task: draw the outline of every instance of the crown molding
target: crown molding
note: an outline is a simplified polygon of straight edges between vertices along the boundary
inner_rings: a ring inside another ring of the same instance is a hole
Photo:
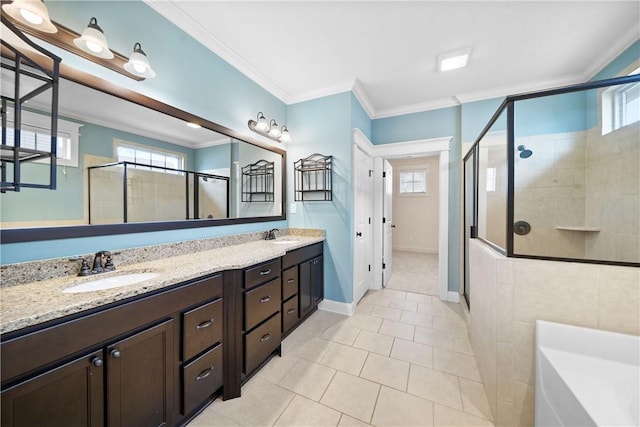
[[[352,87],[352,91],[354,95],[358,101],[371,120],[376,116],[376,111],[371,102],[361,81],[356,78],[353,83]]]
[[[178,7],[177,2],[172,2],[164,0],[143,0],[147,5],[197,41],[216,54],[224,61],[228,63],[268,92],[286,104],[290,104],[290,96],[281,88],[271,80],[262,74],[205,28],[186,14]]]
[[[584,74],[584,81],[590,80],[598,73],[633,44],[640,39],[639,31],[637,27],[631,29],[624,37],[620,38],[620,43],[614,46],[605,54],[599,56],[600,60],[594,62],[593,66],[588,69]]]
[[[349,82],[345,82],[324,88],[305,92],[288,97],[288,104],[295,104],[311,100],[325,97],[337,94],[351,91],[353,87],[353,83]]]
[[[404,106],[378,110],[374,115],[373,119],[378,119],[421,112],[458,106],[461,103],[454,97],[449,98],[445,98],[438,100]]]

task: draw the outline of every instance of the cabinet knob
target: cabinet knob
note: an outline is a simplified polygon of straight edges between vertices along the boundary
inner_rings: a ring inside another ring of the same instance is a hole
[[[96,367],[101,367],[103,364],[103,360],[99,357],[95,356],[91,361],[92,365]]]
[[[209,368],[204,370],[197,375],[196,377],[196,381],[199,381],[203,379],[208,377],[213,372],[214,368],[213,366]]]
[[[264,342],[268,341],[271,337],[271,335],[272,334],[268,333],[266,334],[261,337],[260,342]]]
[[[117,349],[113,349],[110,351],[110,355],[114,358],[120,358],[121,354]]]
[[[271,299],[271,295],[263,297],[260,299],[260,303],[265,303],[270,301]]]
[[[212,318],[197,325],[196,324],[196,328],[197,330],[206,328],[210,326],[214,323],[214,318]]]
[[[272,270],[270,269],[266,269],[268,270],[261,271],[260,274],[262,276],[268,275],[271,274]]]
[[[293,314],[295,311],[295,309],[291,308],[287,310],[287,314]]]

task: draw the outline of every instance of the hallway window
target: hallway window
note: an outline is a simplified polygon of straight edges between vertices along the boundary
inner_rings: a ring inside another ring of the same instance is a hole
[[[421,170],[408,170],[399,172],[399,190],[400,194],[427,194],[427,171],[423,169]]]

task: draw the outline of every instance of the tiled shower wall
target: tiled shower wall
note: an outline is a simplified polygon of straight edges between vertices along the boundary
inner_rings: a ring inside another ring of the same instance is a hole
[[[478,366],[493,414],[498,426],[532,426],[534,421],[534,342],[535,320],[539,319],[637,335],[640,335],[640,269],[590,264],[506,258],[473,238],[470,243],[470,287],[471,291],[470,316],[470,335]]]
[[[587,179],[586,206],[586,224],[601,229],[596,233],[590,233],[586,236],[585,247],[585,257],[592,259],[611,259],[630,262],[640,262],[640,122],[621,128],[603,136],[597,128],[587,132],[586,147],[586,175]]]

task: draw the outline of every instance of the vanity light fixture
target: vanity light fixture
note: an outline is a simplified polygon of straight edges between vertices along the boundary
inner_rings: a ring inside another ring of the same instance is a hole
[[[202,126],[198,124],[193,122],[187,122],[186,125],[191,128],[196,129],[200,129],[201,127]]]
[[[156,76],[156,73],[152,69],[145,53],[141,48],[141,43],[135,43],[132,54],[130,55],[129,60],[124,66],[125,70],[132,74],[143,77],[148,78],[152,78]]]
[[[466,48],[439,55],[438,60],[438,67],[439,71],[448,71],[465,67],[468,63],[468,60],[471,52],[471,48]]]
[[[289,142],[292,140],[289,132],[286,126],[279,127],[275,119],[271,119],[269,123],[267,123],[266,119],[262,112],[259,112],[257,116],[257,120],[248,120],[248,128],[259,134],[267,137],[277,142]]]
[[[77,47],[94,56],[105,59],[112,59],[115,55],[109,50],[106,38],[95,17],[92,17],[87,27],[85,28],[80,37],[74,39],[73,42]]]
[[[22,24],[42,32],[51,33],[55,33],[58,31],[56,27],[50,20],[47,7],[42,0],[14,0],[10,3],[2,5],[2,9],[11,17]]]

